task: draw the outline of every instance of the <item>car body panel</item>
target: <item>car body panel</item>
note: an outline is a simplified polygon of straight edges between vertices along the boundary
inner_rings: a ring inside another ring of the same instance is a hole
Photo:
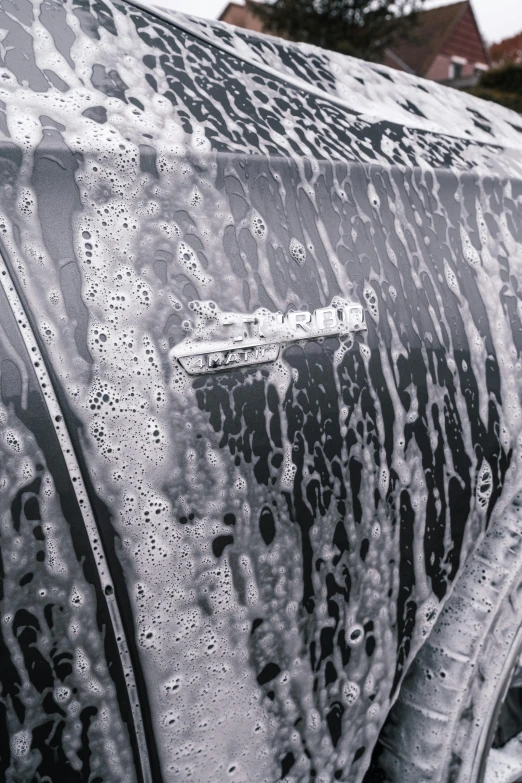
[[[375,66],[178,17],[169,22],[125,2],[3,2],[4,53],[0,89],[3,110],[0,201],[3,253],[45,358],[79,464],[83,465],[99,530],[109,536],[105,551],[137,682],[154,780],[257,781],[360,780],[405,668],[428,634],[465,560],[494,512],[517,491],[520,429],[520,240],[522,233],[519,132],[516,115],[478,101]],[[277,362],[194,378],[185,373],[175,356],[176,346],[198,330],[198,316],[211,301],[217,311],[242,314],[323,308],[336,297],[364,306],[368,330],[341,341],[335,337],[286,346]],[[285,73],[310,78],[312,73],[324,96],[285,80]],[[200,39],[203,34],[237,47],[238,55]],[[282,71],[280,80],[263,68],[263,60]],[[347,104],[329,102],[329,90]]]
[[[0,313],[0,386],[1,466],[0,501],[2,512],[0,563],[0,599],[2,607],[0,732],[1,736],[0,779],[4,781],[59,779],[79,783],[88,779],[143,781],[132,707],[127,692],[121,642],[116,636],[108,604],[114,595],[100,579],[100,546],[92,548],[84,522],[84,500],[76,492],[79,479],[70,470],[56,429],[64,428],[61,415],[55,409],[53,422],[48,397],[49,384],[42,381],[41,358],[29,350],[19,327],[29,328],[22,311],[13,309],[13,292],[5,267],[1,262]],[[10,289],[11,302],[4,289]]]

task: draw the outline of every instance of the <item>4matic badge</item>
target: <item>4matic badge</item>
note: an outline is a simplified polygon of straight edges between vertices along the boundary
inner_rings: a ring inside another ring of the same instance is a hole
[[[310,311],[290,311],[286,315],[261,308],[249,315],[219,311],[214,302],[192,302],[191,307],[196,317],[194,326],[186,322],[184,327],[192,332],[172,350],[172,354],[189,374],[201,374],[222,371],[233,368],[267,363],[277,360],[282,345],[292,342],[334,336],[342,336],[354,332],[367,330],[362,305],[347,302],[336,297],[330,306]]]

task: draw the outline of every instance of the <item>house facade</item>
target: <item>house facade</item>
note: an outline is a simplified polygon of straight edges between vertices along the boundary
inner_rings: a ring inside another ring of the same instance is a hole
[[[459,2],[423,11],[418,14],[418,22],[410,40],[398,43],[386,51],[385,64],[393,68],[456,87],[467,87],[476,84],[482,72],[489,68],[490,62],[488,51],[478,26],[470,0]],[[220,20],[248,30],[263,32],[262,23],[247,7],[230,1],[220,16]]]

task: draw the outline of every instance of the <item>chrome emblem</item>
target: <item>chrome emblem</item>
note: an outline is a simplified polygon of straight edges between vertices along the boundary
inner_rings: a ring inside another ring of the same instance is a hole
[[[214,302],[192,302],[190,306],[196,316],[195,327],[188,320],[183,326],[192,333],[171,350],[171,354],[181,365],[187,373],[192,375],[226,371],[230,369],[273,362],[278,359],[281,347],[291,342],[335,336],[341,336],[366,330],[364,310],[361,305],[334,298],[330,306],[310,311],[290,311],[285,315],[262,308],[249,315],[219,311]]]

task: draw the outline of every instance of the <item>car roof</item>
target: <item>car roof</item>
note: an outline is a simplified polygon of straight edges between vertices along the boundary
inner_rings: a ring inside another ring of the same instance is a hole
[[[176,157],[214,152],[241,157],[294,158],[309,166],[313,162],[332,161],[347,165],[362,163],[413,170],[467,172],[504,179],[522,179],[522,120],[515,112],[407,74],[314,47],[235,29],[230,26],[148,8],[137,2],[98,2],[94,4],[33,4],[15,0],[7,11],[0,9],[0,27],[6,31],[3,41],[6,54],[0,73],[0,158],[9,158],[9,165],[19,166],[18,157],[42,143],[51,148],[64,142],[75,155],[121,145],[132,158],[141,147],[150,147],[149,153]]]
[[[369,118],[389,121],[437,133],[447,134],[483,143],[500,142],[522,148],[522,116],[514,111],[464,92],[411,74],[304,43],[290,41],[274,36],[243,29],[226,23],[194,17],[163,9],[152,9],[156,13],[199,38],[263,69],[267,69],[295,84],[297,79],[301,88],[327,95],[336,102]],[[145,8],[143,4],[132,0],[133,4]]]

